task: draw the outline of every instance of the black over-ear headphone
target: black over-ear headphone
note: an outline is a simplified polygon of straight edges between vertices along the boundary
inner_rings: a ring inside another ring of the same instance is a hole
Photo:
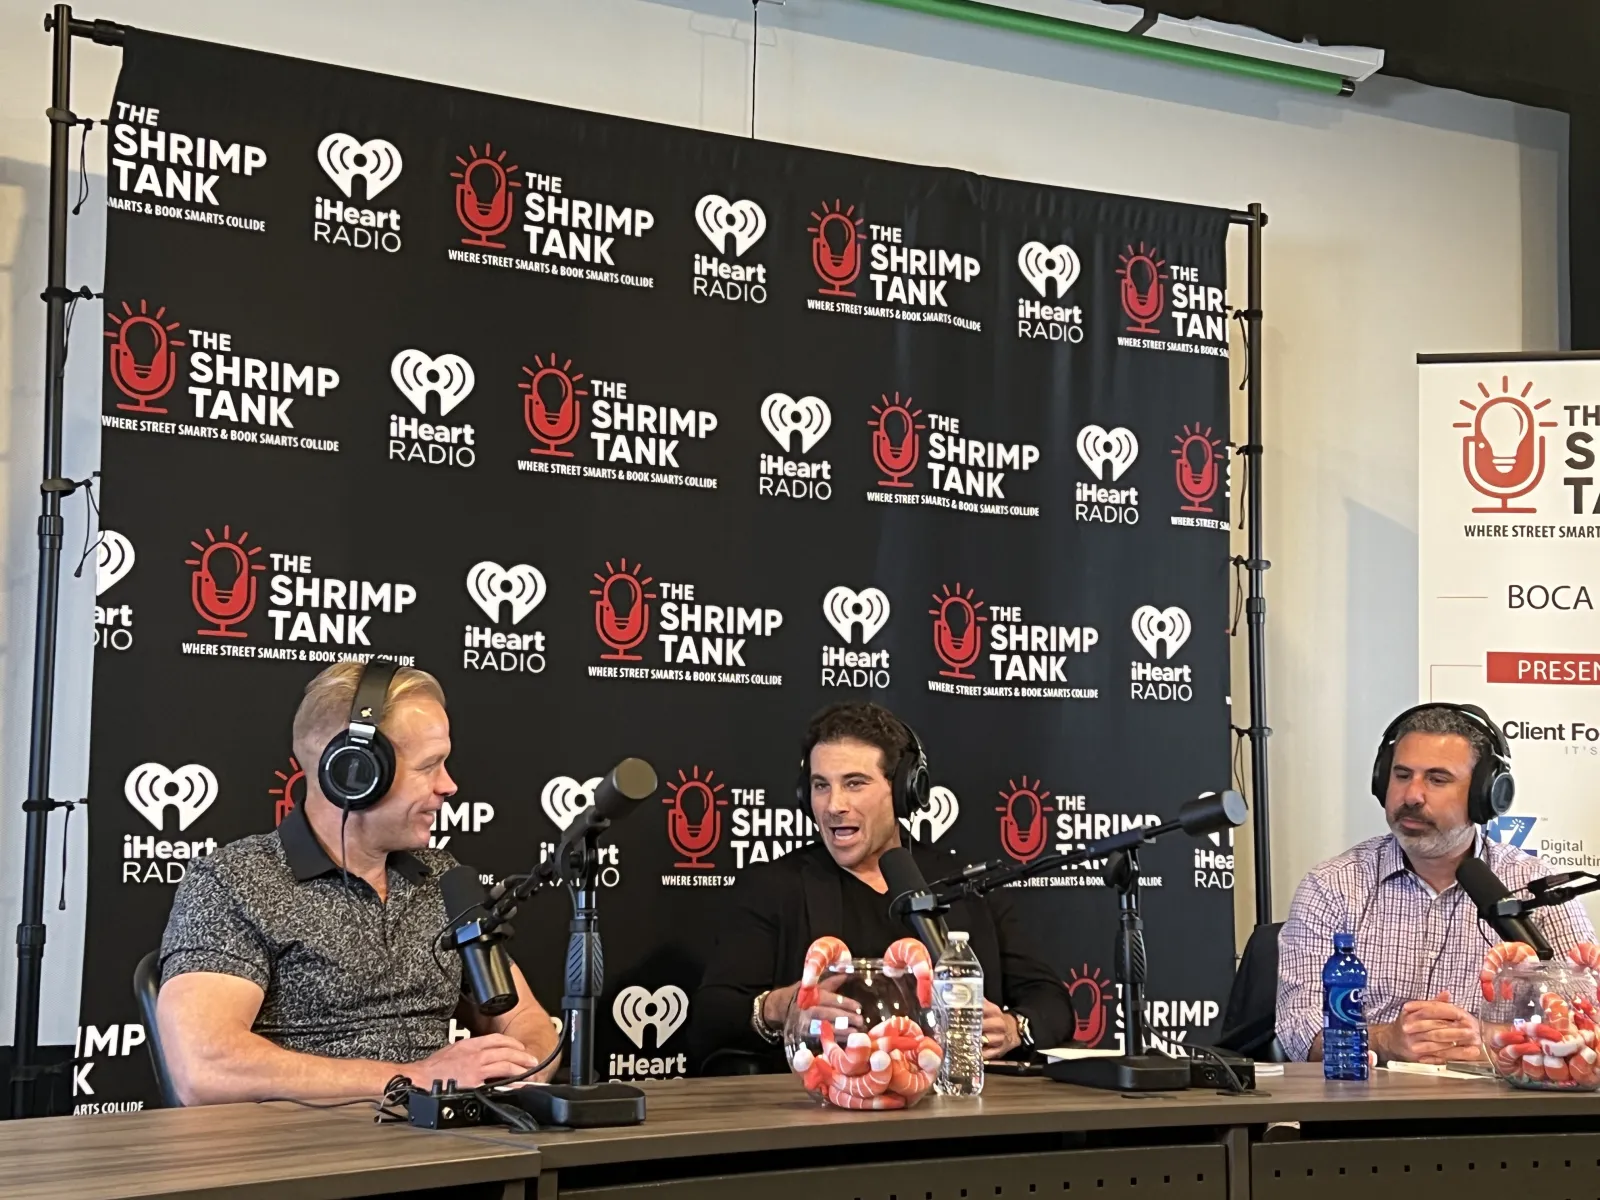
[[[1481,707],[1443,702],[1433,702],[1412,707],[1394,718],[1384,732],[1373,768],[1372,793],[1381,804],[1386,804],[1388,785],[1399,727],[1414,714],[1431,709],[1440,709],[1457,713],[1482,731],[1490,741],[1490,750],[1480,755],[1474,769],[1469,789],[1469,819],[1475,824],[1484,824],[1508,811],[1514,799],[1515,783],[1511,770],[1510,747],[1503,732]]]
[[[917,734],[907,722],[895,717],[906,735],[908,744],[895,766],[891,780],[894,813],[897,818],[909,820],[912,816],[928,807],[930,798],[930,777],[927,755]],[[802,744],[796,791],[797,804],[804,811],[808,811],[810,804],[810,777],[809,756],[817,743],[809,734]]]
[[[396,765],[392,744],[378,728],[384,713],[388,691],[398,667],[396,662],[383,658],[374,658],[365,664],[357,682],[347,728],[329,741],[322,754],[318,766],[318,782],[323,795],[336,806],[348,812],[358,812],[371,807],[384,797],[393,785]]]

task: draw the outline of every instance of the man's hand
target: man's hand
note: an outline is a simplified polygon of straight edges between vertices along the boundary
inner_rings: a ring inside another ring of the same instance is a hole
[[[539,1060],[529,1053],[521,1041],[507,1035],[491,1033],[467,1038],[446,1046],[418,1062],[404,1065],[400,1070],[419,1088],[427,1089],[433,1080],[455,1080],[458,1087],[469,1088],[481,1086],[488,1080],[518,1075],[536,1065]]]
[[[983,1006],[983,1058],[989,1060],[1002,1058],[1010,1051],[1021,1045],[1021,1038],[1015,1018],[1002,1010],[999,1006],[986,999]]]
[[[826,1022],[838,1028],[838,1021],[842,1018],[850,1029],[864,1029],[865,1025],[860,1004],[855,1000],[836,994],[849,976],[838,974],[824,978],[818,985],[819,995],[818,1003],[802,1015],[808,1024],[813,1020]],[[767,995],[762,1012],[763,1021],[772,1028],[781,1030],[799,986],[798,982],[783,988],[775,989]]]
[[[1470,1014],[1453,1004],[1447,991],[1441,991],[1433,1000],[1409,1001],[1403,1005],[1400,1018],[1389,1025],[1376,1027],[1381,1032],[1377,1039],[1384,1058],[1431,1064],[1480,1061],[1483,1057],[1478,1021]]]

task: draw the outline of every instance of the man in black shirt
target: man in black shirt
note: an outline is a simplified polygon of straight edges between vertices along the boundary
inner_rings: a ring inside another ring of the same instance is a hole
[[[780,1031],[798,988],[805,951],[818,936],[838,935],[856,956],[876,956],[910,931],[888,913],[887,885],[878,864],[884,852],[909,842],[898,821],[927,802],[927,759],[910,728],[879,704],[859,703],[831,706],[812,719],[802,750],[799,788],[819,829],[820,841],[746,872],[733,894],[733,909],[721,928],[714,953],[691,1008],[691,1057],[698,1070],[720,1051],[756,1057],[764,1069],[785,1070]],[[967,930],[985,974],[985,1058],[1069,1042],[1074,1020],[1064,985],[1039,955],[1009,899],[996,892],[985,898],[957,902],[948,916],[950,928]],[[859,1005],[826,990],[812,1015],[860,1022]],[[926,846],[909,846],[929,879],[952,869]]]

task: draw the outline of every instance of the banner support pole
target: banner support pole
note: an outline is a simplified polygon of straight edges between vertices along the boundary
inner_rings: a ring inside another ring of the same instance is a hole
[[[63,532],[60,500],[73,489],[62,477],[66,310],[73,293],[66,286],[70,144],[72,128],[81,122],[71,111],[72,37],[85,35],[102,44],[121,44],[122,28],[110,22],[73,20],[71,6],[58,3],[45,18],[45,29],[52,33],[51,143],[48,212],[47,285],[40,298],[47,304],[44,397],[43,481],[38,529],[40,569],[37,590],[28,775],[21,910],[17,934],[17,965],[10,1115],[15,1118],[37,1115],[38,1080],[43,1071],[37,1064],[43,954],[47,934],[43,916],[49,815],[56,807],[68,807],[49,798],[59,598],[59,573]]]
[[[1272,564],[1263,557],[1262,489],[1262,232],[1269,219],[1259,203],[1251,203],[1245,211],[1230,211],[1229,223],[1246,225],[1248,241],[1246,307],[1242,314],[1246,329],[1247,442],[1237,450],[1246,457],[1248,553],[1243,561],[1248,577],[1246,609],[1250,714],[1250,726],[1244,731],[1250,740],[1255,900],[1255,921],[1258,926],[1272,922],[1272,899],[1268,744],[1272,730],[1266,723],[1266,666],[1264,573]]]

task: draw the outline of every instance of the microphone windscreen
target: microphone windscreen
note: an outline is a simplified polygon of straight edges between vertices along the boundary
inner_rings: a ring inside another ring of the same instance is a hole
[[[657,776],[650,764],[639,758],[631,757],[620,761],[602,780],[596,788],[592,810],[592,819],[617,819],[629,812],[634,804],[653,795],[657,787]]]
[[[452,925],[476,906],[483,905],[487,899],[486,891],[481,883],[476,869],[465,865],[458,865],[445,872],[440,881],[447,919]]]
[[[894,903],[901,895],[926,890],[926,881],[910,850],[897,846],[884,852],[879,861],[880,870],[887,885],[887,896],[892,912]]]
[[[1510,896],[1510,891],[1503,882],[1482,859],[1469,855],[1462,860],[1457,869],[1456,880],[1474,903],[1480,915],[1488,914],[1497,902]]]
[[[1199,836],[1243,825],[1248,818],[1248,807],[1242,795],[1236,791],[1230,790],[1220,793],[1205,793],[1193,800],[1187,802],[1180,808],[1178,819],[1185,832],[1192,836]]]

